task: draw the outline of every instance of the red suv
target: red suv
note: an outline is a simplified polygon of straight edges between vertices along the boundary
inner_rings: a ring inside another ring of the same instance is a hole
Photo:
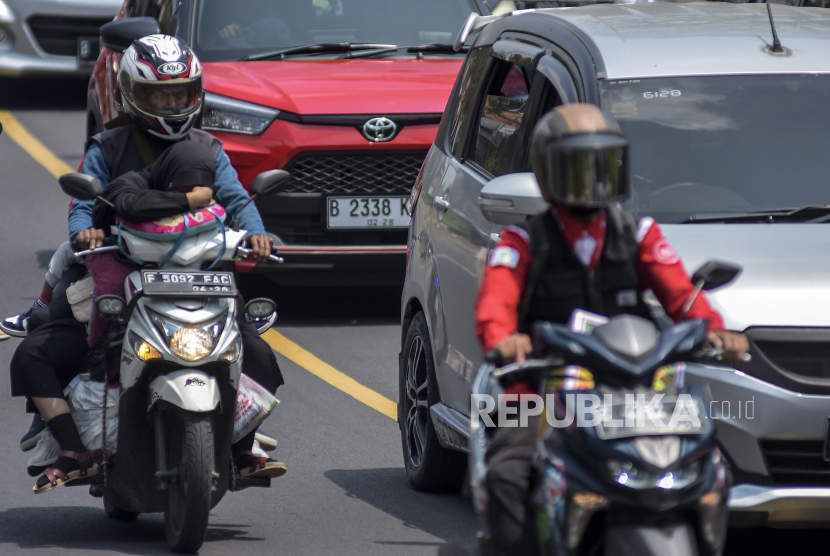
[[[121,52],[134,38],[158,32],[177,35],[188,43],[202,61],[205,102],[201,127],[219,136],[244,186],[262,171],[283,167],[293,175],[284,193],[258,203],[267,230],[274,235],[285,265],[247,265],[239,271],[265,272],[280,284],[401,284],[404,278],[409,194],[427,152],[435,138],[440,118],[465,55],[450,46],[470,13],[490,12],[480,0],[126,0],[114,23],[109,24],[88,90],[87,135],[103,130],[103,124],[118,115],[113,97]]]

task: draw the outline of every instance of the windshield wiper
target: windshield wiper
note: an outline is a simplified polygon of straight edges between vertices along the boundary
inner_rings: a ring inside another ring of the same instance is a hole
[[[455,51],[452,44],[440,43],[429,43],[427,44],[422,44],[406,46],[392,46],[378,50],[374,50],[370,52],[354,54],[350,52],[344,57],[349,59],[366,58],[394,52],[405,49],[409,53],[417,53],[420,59],[424,53],[447,53],[451,54],[460,53],[464,53],[469,50],[469,46],[463,46],[460,51]]]
[[[679,223],[683,224],[722,222],[727,223],[768,223],[805,222],[820,223],[830,221],[830,206],[821,206],[809,205],[799,208],[793,208],[743,213],[703,214],[699,215],[693,214],[686,220]]]
[[[355,50],[359,50],[392,48],[397,49],[397,45],[370,43],[355,43],[344,42],[340,43],[322,43],[318,44],[293,47],[265,53],[244,56],[240,61],[252,61],[267,60],[277,58],[283,59],[288,55],[350,52]]]

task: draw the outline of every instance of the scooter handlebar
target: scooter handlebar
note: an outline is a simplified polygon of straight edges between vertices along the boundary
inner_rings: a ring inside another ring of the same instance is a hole
[[[238,254],[249,255],[253,255],[253,250],[243,246],[240,246],[236,248]],[[269,256],[269,260],[279,263],[284,263],[284,258],[271,254]]]

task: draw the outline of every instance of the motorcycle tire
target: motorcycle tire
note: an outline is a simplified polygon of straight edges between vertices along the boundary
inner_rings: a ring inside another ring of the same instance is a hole
[[[430,415],[430,407],[441,401],[425,315],[420,311],[412,319],[404,343],[403,360],[399,378],[399,418],[403,455],[407,477],[416,490],[431,492],[459,492],[462,485],[467,466],[467,454],[444,448],[440,443]]]
[[[139,512],[135,512],[124,510],[115,506],[104,497],[104,510],[108,518],[120,521],[130,521],[134,520],[139,516]]]
[[[168,484],[167,495],[167,502],[164,514],[166,536],[170,547],[174,552],[188,554],[197,552],[203,543],[206,533],[211,505],[211,495],[213,484],[214,460],[214,448],[211,413],[193,413],[175,409],[168,412],[167,431],[167,460],[169,469],[178,469],[177,477]]]

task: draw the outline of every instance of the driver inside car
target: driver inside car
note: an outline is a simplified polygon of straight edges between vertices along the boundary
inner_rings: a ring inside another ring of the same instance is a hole
[[[476,304],[476,332],[484,353],[494,352],[501,364],[526,360],[533,352],[529,330],[534,321],[548,321],[567,324],[573,312],[579,309],[608,317],[627,313],[654,320],[642,294],[651,289],[672,321],[704,318],[709,326],[708,340],[714,347],[723,349],[724,360],[739,362],[750,347],[745,335],[724,330],[722,317],[712,309],[702,292],[686,312],[683,308],[695,289],[677,254],[652,217],[638,218],[618,205],[630,197],[629,145],[616,121],[594,105],[575,103],[559,106],[540,120],[533,131],[530,148],[531,166],[550,209],[521,225],[505,227],[489,259]],[[536,554],[535,537],[527,532],[533,525],[525,518],[531,479],[531,460],[536,449],[539,417],[529,418],[527,427],[496,428],[487,451],[488,520],[493,542],[499,554]],[[537,394],[535,386],[519,380],[505,387],[505,394]]]

